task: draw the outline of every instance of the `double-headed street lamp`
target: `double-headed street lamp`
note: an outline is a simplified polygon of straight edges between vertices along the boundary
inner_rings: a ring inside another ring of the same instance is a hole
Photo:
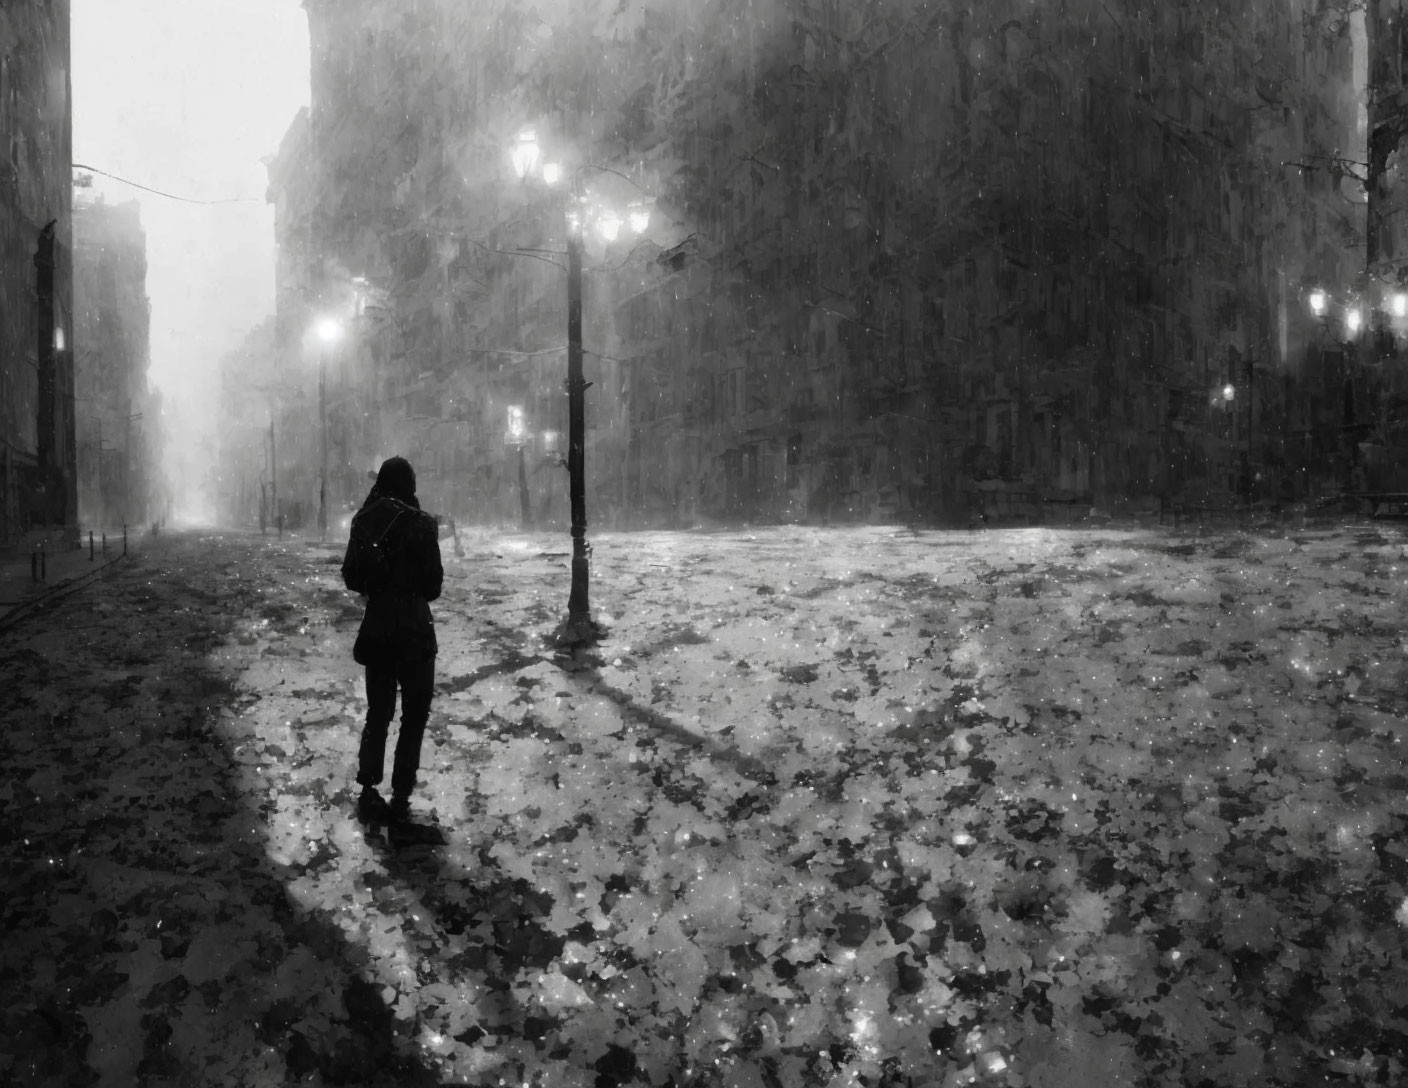
[[[568,371],[566,384],[569,400],[568,468],[572,542],[571,581],[567,618],[557,637],[561,644],[592,643],[600,631],[591,617],[589,603],[589,548],[586,541],[584,462],[584,393],[588,385],[583,374],[582,317],[582,275],[583,231],[589,220],[607,243],[616,241],[624,225],[634,233],[642,233],[649,225],[649,212],[643,200],[631,204],[624,221],[616,211],[604,205],[591,203],[579,187],[579,177],[589,169],[626,177],[607,167],[584,165],[572,172],[566,212],[568,291],[567,333],[568,341]],[[542,152],[535,131],[527,128],[520,133],[509,155],[515,172],[523,182],[533,175]],[[537,173],[551,188],[563,181],[564,169],[557,163],[545,163]]]
[[[320,540],[326,540],[327,524],[326,489],[328,466],[326,395],[327,356],[331,345],[339,339],[342,331],[339,323],[331,317],[323,317],[317,323],[315,331],[320,344],[319,359],[319,408],[320,430],[320,459],[318,524]]]
[[[1336,294],[1316,286],[1306,296],[1307,307],[1321,326],[1323,338],[1336,346],[1344,361],[1344,413],[1341,430],[1346,437],[1349,490],[1373,489],[1371,482],[1389,463],[1383,459],[1388,427],[1386,394],[1393,379],[1378,365],[1390,356],[1398,357],[1408,333],[1408,292],[1399,285],[1388,287],[1369,278],[1355,287]],[[1368,404],[1368,417],[1360,422],[1360,407]]]

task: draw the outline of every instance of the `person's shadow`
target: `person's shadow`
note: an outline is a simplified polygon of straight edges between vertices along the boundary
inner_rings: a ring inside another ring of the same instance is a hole
[[[318,1075],[330,1085],[437,1085],[441,1080],[383,997],[383,987],[366,971],[367,956],[321,908],[300,904],[290,889],[336,858],[320,851],[301,864],[282,864],[270,857],[264,827],[273,814],[268,796],[247,792],[251,752],[225,728],[221,710],[238,712],[250,702],[211,661],[229,634],[217,628],[231,604],[164,572],[159,597],[136,575],[110,579],[58,605],[39,622],[0,635],[0,710],[6,789],[16,791],[0,827],[6,894],[0,913],[7,951],[0,975],[0,1081],[13,1086],[123,1082],[155,1086],[250,1082],[268,1076],[295,1081]],[[272,764],[285,757],[266,748],[256,759]]]

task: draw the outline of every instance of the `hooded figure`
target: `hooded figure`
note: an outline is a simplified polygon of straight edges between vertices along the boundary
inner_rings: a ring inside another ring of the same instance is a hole
[[[421,743],[430,708],[437,645],[429,603],[440,596],[443,574],[436,521],[419,509],[413,468],[404,457],[392,457],[382,464],[373,488],[353,520],[342,572],[346,587],[367,597],[366,608],[353,650],[354,659],[365,668],[368,709],[360,745],[357,781],[363,787],[357,808],[360,819],[403,823],[409,819],[409,798],[418,773]],[[376,788],[383,780],[386,743],[400,688],[402,712],[394,756],[389,806]]]

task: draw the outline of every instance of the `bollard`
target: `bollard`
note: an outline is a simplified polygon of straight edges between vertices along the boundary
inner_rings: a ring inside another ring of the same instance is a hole
[[[127,526],[124,520],[123,527],[123,543],[122,556],[127,557]]]
[[[47,582],[47,554],[45,544],[41,542],[39,551],[40,565],[40,580]]]
[[[89,534],[90,540],[89,539],[90,548],[90,562],[94,561],[95,556],[94,545],[94,534],[91,529]]]
[[[102,553],[106,559],[108,553],[106,537],[106,533],[103,532],[101,540]]]
[[[38,570],[39,562],[39,552],[37,548],[32,551],[31,558],[31,573],[32,581],[39,582],[39,574]]]

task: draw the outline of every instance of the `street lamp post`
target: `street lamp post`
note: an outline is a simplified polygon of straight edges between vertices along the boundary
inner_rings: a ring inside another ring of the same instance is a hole
[[[568,606],[567,635],[588,634],[592,626],[589,604],[589,554],[585,536],[587,523],[585,507],[584,406],[586,384],[583,371],[581,275],[582,259],[581,220],[569,215],[567,234],[568,276],[568,311],[567,315],[568,359],[567,389],[569,402],[568,466],[572,547],[571,570],[571,586]]]
[[[1342,487],[1349,492],[1363,491],[1367,485],[1366,475],[1373,468],[1372,455],[1366,464],[1364,447],[1374,436],[1375,425],[1372,420],[1361,423],[1357,414],[1355,381],[1366,382],[1373,369],[1365,364],[1373,348],[1373,335],[1360,335],[1371,332],[1384,319],[1380,307],[1356,290],[1345,291],[1337,298],[1322,288],[1310,290],[1307,301],[1312,315],[1321,324],[1323,340],[1334,345],[1343,377],[1340,450],[1344,460]],[[1396,295],[1384,300],[1382,309],[1395,315],[1408,310],[1408,299]],[[1361,386],[1360,395],[1371,402],[1379,398],[1364,394]]]
[[[508,417],[507,444],[516,448],[517,474],[517,484],[520,513],[520,528],[527,531],[532,525],[530,499],[528,489],[525,453],[525,446],[529,439],[525,424],[524,407],[517,405],[508,407]]]
[[[269,415],[269,455],[270,477],[270,496],[269,517],[278,527],[278,536],[282,536],[282,521],[279,514],[277,491],[277,468],[275,434],[275,421],[273,405],[271,401]]]
[[[145,418],[143,412],[127,414],[122,467],[123,478],[122,493],[123,500],[122,521],[125,526],[137,505],[133,491],[133,457],[132,424]],[[145,505],[140,508],[145,512]]]
[[[585,392],[590,384],[584,378],[582,332],[582,287],[583,229],[588,210],[577,181],[584,170],[591,169],[626,177],[606,167],[581,166],[572,174],[566,218],[568,371],[566,383],[569,405],[567,460],[572,541],[571,580],[567,618],[556,636],[560,645],[588,644],[596,640],[601,630],[591,617],[589,598],[589,564],[590,548],[586,540],[585,477]],[[535,168],[541,153],[535,130],[522,130],[509,156],[519,178],[526,181]],[[603,209],[596,215],[595,224],[607,242],[615,241],[623,222],[615,213]],[[643,200],[632,204],[626,221],[633,233],[642,233],[648,227],[649,213]],[[546,163],[538,173],[549,186],[556,186],[564,171],[557,163]]]
[[[326,540],[327,526],[326,488],[328,464],[327,439],[326,390],[327,355],[330,345],[337,340],[341,331],[337,322],[330,318],[323,318],[317,325],[317,335],[321,345],[319,355],[319,395],[320,451],[319,500],[318,523],[320,540]]]

